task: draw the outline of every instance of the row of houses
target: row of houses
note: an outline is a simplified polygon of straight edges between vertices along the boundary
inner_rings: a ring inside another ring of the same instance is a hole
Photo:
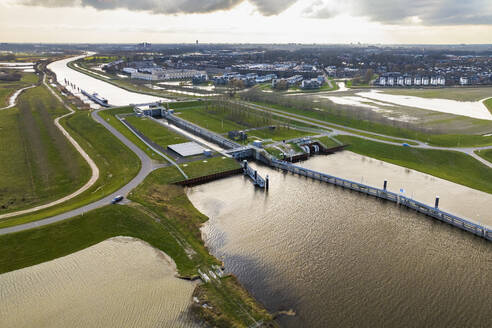
[[[304,77],[301,75],[295,75],[288,78],[276,79],[274,79],[272,81],[272,88],[276,88],[278,84],[282,81],[286,81],[289,87],[297,84],[304,80]]]
[[[446,86],[446,81],[445,77],[440,75],[436,76],[423,76],[401,75],[393,73],[382,75],[377,79],[376,84],[382,86],[400,86],[404,87],[409,86]]]
[[[222,75],[213,77],[212,79],[215,85],[226,85],[229,81],[234,80],[239,80],[243,81],[246,87],[249,87],[259,83],[263,83],[268,82],[274,79],[278,79],[276,74],[269,74],[260,76],[256,73],[240,74],[236,72],[229,72]]]
[[[306,90],[319,89],[326,81],[325,77],[322,75],[321,75],[316,78],[308,79],[303,80],[301,83],[301,88]]]
[[[166,70],[159,68],[153,68],[135,69],[125,68],[123,71],[130,74],[132,79],[138,79],[150,81],[180,80],[191,79],[198,75],[201,76],[207,76],[205,71],[190,70],[184,69]]]

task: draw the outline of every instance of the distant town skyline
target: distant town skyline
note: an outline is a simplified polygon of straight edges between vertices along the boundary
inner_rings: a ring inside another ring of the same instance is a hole
[[[492,1],[484,0],[459,1],[453,0],[429,1],[416,0],[411,2],[400,0],[391,1],[377,0],[349,0],[341,4],[332,0],[268,0],[264,1],[256,0],[145,0],[141,1],[119,0],[106,1],[96,0],[0,0],[0,42],[138,43],[144,41],[154,43],[194,43],[197,39],[202,43],[327,43],[424,44],[475,44],[492,43]]]

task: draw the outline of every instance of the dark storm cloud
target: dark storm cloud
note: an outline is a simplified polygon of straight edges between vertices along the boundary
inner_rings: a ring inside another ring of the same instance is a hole
[[[421,23],[425,25],[492,24],[492,0],[347,0],[343,1],[335,0],[315,0],[308,3],[302,13],[305,17],[318,18],[331,18],[340,14],[365,17],[381,23],[402,25],[418,21],[413,18],[418,17]],[[279,14],[297,2],[304,5],[305,1],[297,0],[17,0],[21,3],[26,4],[52,7],[69,6],[87,6],[99,9],[113,9],[122,8],[139,11],[147,11],[159,14],[199,13],[207,13],[222,10],[228,10],[243,2],[247,1],[253,4],[261,14],[267,16]]]
[[[347,13],[356,16],[368,17],[370,20],[388,24],[397,24],[401,25],[409,23],[414,17],[418,17],[423,25],[450,25],[473,24],[492,24],[492,0],[390,0],[345,0],[341,6],[337,6],[338,2],[330,1],[315,1],[304,10],[304,15],[313,18],[330,18],[338,14]]]
[[[56,7],[86,6],[98,9],[116,9],[121,8],[139,11],[147,11],[160,14],[197,13],[208,13],[220,10],[228,10],[247,0],[20,0],[24,4],[37,6]],[[253,3],[261,14],[267,16],[279,14],[298,0],[248,0]]]
[[[266,0],[268,1],[262,0],[249,0],[249,2],[253,3],[257,8],[259,12],[266,16],[275,15],[276,15],[282,12],[288,8],[298,0]]]

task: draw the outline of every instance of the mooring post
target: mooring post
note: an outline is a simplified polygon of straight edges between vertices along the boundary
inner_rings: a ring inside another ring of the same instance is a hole
[[[439,205],[439,196],[436,196],[435,203],[435,208],[438,209]]]
[[[269,188],[269,175],[266,175],[266,178],[265,187],[267,191]]]
[[[387,189],[387,180],[384,180],[384,183],[383,188],[385,192]]]

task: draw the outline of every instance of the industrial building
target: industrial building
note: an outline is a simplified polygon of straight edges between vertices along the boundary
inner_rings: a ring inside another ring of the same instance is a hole
[[[163,107],[159,105],[161,104],[156,103],[154,104],[139,105],[134,107],[134,111],[138,116],[142,116],[159,117],[164,116],[164,112],[167,110]]]
[[[211,151],[206,149],[197,143],[195,142],[187,142],[185,143],[176,144],[172,145],[169,145],[168,148],[176,153],[181,156],[184,157],[199,155],[203,154],[207,155]]]

